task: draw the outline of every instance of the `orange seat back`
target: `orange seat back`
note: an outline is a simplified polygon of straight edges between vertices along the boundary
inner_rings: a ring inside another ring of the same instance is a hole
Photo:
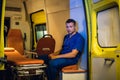
[[[12,47],[16,49],[19,53],[23,55],[24,53],[24,44],[22,43],[24,43],[21,31],[20,29],[10,29],[8,33],[7,40],[7,47]]]
[[[37,43],[36,51],[38,55],[49,54],[54,52],[55,48],[55,41],[53,37],[51,36],[53,35],[47,34],[42,37],[44,38],[39,39]]]

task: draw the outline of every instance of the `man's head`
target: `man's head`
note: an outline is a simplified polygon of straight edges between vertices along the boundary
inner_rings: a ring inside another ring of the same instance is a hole
[[[70,34],[74,34],[72,33],[76,32],[76,27],[75,29],[76,23],[76,21],[72,19],[68,19],[66,22],[66,29],[69,35]]]

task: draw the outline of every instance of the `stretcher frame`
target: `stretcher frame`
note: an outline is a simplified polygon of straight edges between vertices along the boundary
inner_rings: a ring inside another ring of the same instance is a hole
[[[10,70],[11,70],[12,76],[13,76],[13,80],[17,80],[15,79],[20,80],[22,79],[23,80],[22,77],[26,77],[26,78],[30,79],[31,76],[41,76],[43,79],[45,75],[44,69],[45,71],[46,66],[47,65],[45,65],[43,60],[35,59],[26,58],[25,56],[21,55],[18,51],[13,48],[4,48],[4,52],[7,58],[7,67],[6,68]]]

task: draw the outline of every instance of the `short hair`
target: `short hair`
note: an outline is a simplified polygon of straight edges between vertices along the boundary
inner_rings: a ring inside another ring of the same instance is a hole
[[[71,22],[75,24],[73,25],[76,25],[76,21],[73,19],[69,19],[65,22],[67,23],[71,23]]]

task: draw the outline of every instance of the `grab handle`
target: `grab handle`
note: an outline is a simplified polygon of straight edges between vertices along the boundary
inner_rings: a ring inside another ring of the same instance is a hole
[[[48,37],[53,38],[51,34],[45,34],[43,37],[43,38]]]

